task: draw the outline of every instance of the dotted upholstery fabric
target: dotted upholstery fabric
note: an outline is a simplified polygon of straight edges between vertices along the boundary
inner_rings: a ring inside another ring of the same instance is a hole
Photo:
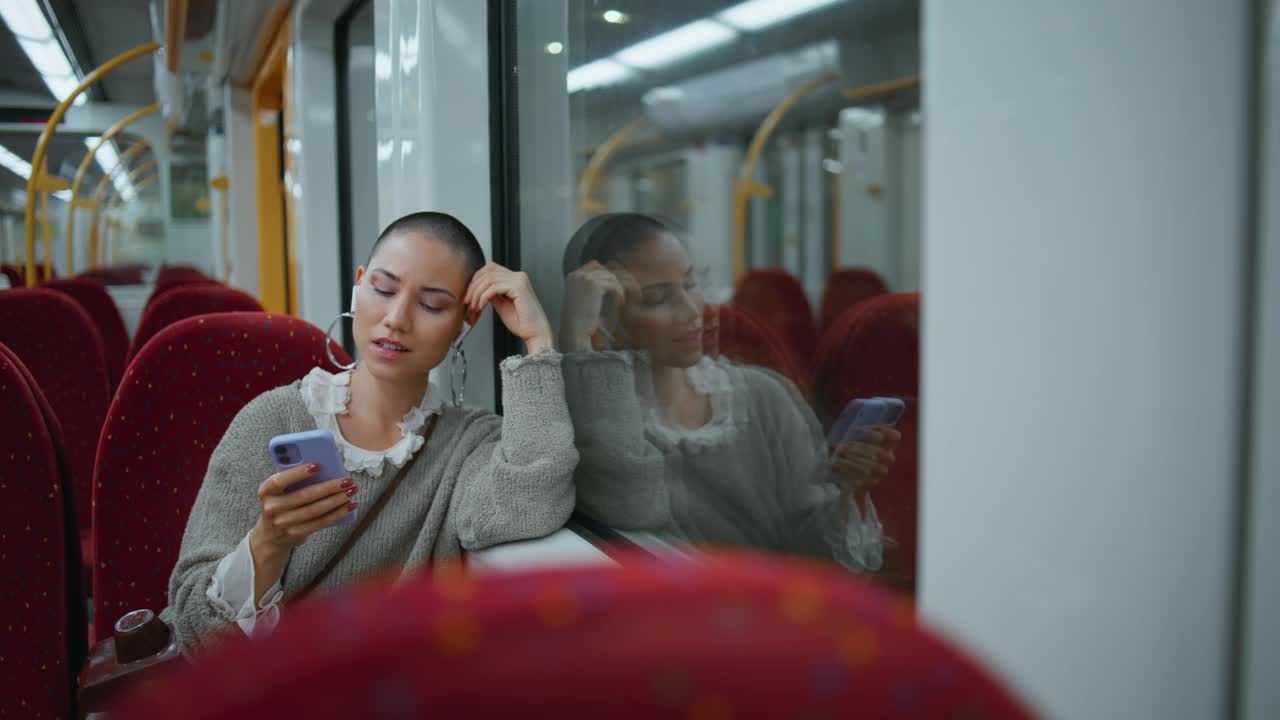
[[[668,555],[621,557],[622,564],[482,576],[439,570],[393,589],[382,586],[348,587],[293,609],[265,641],[233,636],[194,666],[123,701],[120,717],[262,720],[282,717],[477,718],[549,717],[630,719],[891,718],[1018,720],[1032,716],[1006,689],[962,652],[916,622],[911,610],[831,566],[740,555],[705,555],[695,560]]]
[[[810,303],[803,287],[794,276],[780,268],[767,268],[749,271],[743,278],[732,300],[732,304],[745,308],[781,339],[806,372],[810,369],[814,350],[817,344],[817,331]]]
[[[873,270],[865,268],[845,268],[830,272],[823,294],[820,315],[820,328],[824,331],[832,326],[843,312],[854,305],[870,298],[889,293],[889,288],[880,275]]]
[[[73,278],[46,282],[42,287],[67,294],[81,306],[91,318],[103,341],[110,390],[114,391],[122,374],[129,345],[129,337],[125,324],[116,304],[101,282],[83,278]]]
[[[145,306],[128,354],[130,362],[148,341],[166,327],[180,320],[204,314],[224,312],[260,312],[264,309],[251,295],[239,290],[211,282],[176,286],[156,297]]]
[[[888,478],[871,492],[886,535],[897,544],[886,552],[885,567],[880,575],[885,581],[902,590],[913,591],[916,573],[918,520],[918,430],[920,418],[919,378],[919,349],[920,295],[913,293],[884,295],[865,301],[847,310],[825,334],[819,349],[814,396],[820,417],[829,424],[852,399],[879,396],[898,397],[906,402],[906,411],[896,427],[903,436]]]
[[[125,264],[83,272],[79,277],[97,280],[106,285],[128,285],[143,284],[147,266],[143,264]]]
[[[91,556],[83,547],[91,538],[91,532],[82,533],[75,522],[76,516],[74,480],[67,455],[61,425],[35,380],[26,367],[8,347],[0,343],[0,358],[7,359],[23,377],[39,410],[54,451],[62,506],[65,584],[65,607],[67,622],[67,655],[72,675],[69,679],[73,689],[76,685],[76,674],[87,656],[88,643],[86,591],[88,587],[91,568]]]
[[[66,638],[67,619],[66,612],[65,534],[59,471],[53,444],[39,406],[15,360],[6,352],[0,352],[0,495],[4,500],[0,523],[0,605],[6,617],[0,624],[0,717],[25,718],[72,718]]]
[[[770,330],[749,311],[731,304],[717,305],[707,304],[704,316],[704,353],[713,356],[723,356],[737,363],[768,368],[788,378],[803,391],[807,390],[809,381],[791,352],[777,335]]]
[[[325,359],[323,331],[295,317],[262,313],[221,313],[188,318],[163,329],[132,361],[111,406],[98,450],[94,489],[94,534],[98,560],[93,571],[94,638],[108,637],[115,621],[126,612],[146,607],[157,612],[167,605],[167,583],[178,554],[189,511],[206,473],[209,457],[234,417],[253,397],[299,379],[315,366],[337,372]],[[334,344],[334,355],[345,364],[348,356]]]
[[[48,288],[0,291],[0,341],[8,346],[28,368],[58,419],[62,428],[64,445],[75,481],[75,505],[79,528],[86,536],[90,523],[91,483],[94,457],[109,399],[108,379],[101,337],[88,314],[69,296]]]

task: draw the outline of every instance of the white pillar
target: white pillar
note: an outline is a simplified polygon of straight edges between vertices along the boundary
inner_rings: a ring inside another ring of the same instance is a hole
[[[733,236],[732,223],[734,180],[742,162],[742,150],[733,144],[705,143],[688,149],[685,154],[688,171],[688,185],[690,196],[688,239],[693,263],[704,276],[700,277],[708,302],[725,303],[732,297],[734,279]]]
[[[827,174],[823,167],[825,128],[816,127],[806,131],[803,136],[803,220],[802,282],[808,295],[812,307],[819,308],[829,268],[830,248],[827,219],[826,200],[829,193]]]
[[[803,177],[800,144],[797,138],[791,135],[780,138],[782,172],[780,187],[775,189],[781,193],[782,205],[781,266],[794,276],[799,277],[801,273],[801,249]]]
[[[895,260],[897,249],[889,231],[889,216],[886,198],[886,172],[887,166],[885,114],[881,108],[847,108],[839,114],[840,149],[842,170],[840,196],[842,205],[841,222],[841,266],[846,267],[866,267],[879,273],[892,284],[897,269]]]
[[[965,3],[931,0],[924,9],[925,207],[923,378],[924,384],[921,593],[922,612],[986,659],[1048,718],[1227,717],[1233,635],[1236,517],[1243,430],[1241,387],[1249,190],[1250,2],[1170,3],[1163,0],[1069,3],[992,0]]]
[[[768,221],[768,203],[775,202],[782,188],[775,186],[773,198],[749,198],[748,203],[750,220],[749,224],[750,238],[748,269],[772,266],[777,264],[776,254],[774,244],[770,240]],[[765,153],[762,154],[753,169],[753,179],[762,185],[767,184],[766,161]]]

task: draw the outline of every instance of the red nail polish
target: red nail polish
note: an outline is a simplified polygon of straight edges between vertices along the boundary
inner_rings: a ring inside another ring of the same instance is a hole
[[[318,463],[308,463],[307,468],[308,472],[314,473],[319,470],[320,466]]]
[[[358,489],[354,487],[351,487],[344,492],[348,497],[352,497],[356,495]]]
[[[340,487],[345,489],[346,488],[351,488],[354,484],[354,480],[351,478],[346,478],[340,483]]]
[[[358,502],[353,501],[348,503],[346,507],[349,512],[354,510],[359,506]]]

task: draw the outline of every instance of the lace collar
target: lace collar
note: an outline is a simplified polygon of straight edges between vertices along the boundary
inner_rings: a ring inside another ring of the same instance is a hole
[[[697,393],[711,397],[712,419],[699,428],[690,429],[681,427],[672,422],[663,408],[654,406],[649,409],[648,427],[655,436],[673,446],[680,446],[688,450],[707,450],[728,444],[735,436],[743,423],[734,401],[734,389],[729,372],[722,360],[715,360],[705,354],[700,361],[686,371],[689,382]]]
[[[313,369],[301,380],[300,391],[304,404],[319,428],[329,431],[334,437],[347,471],[351,473],[362,472],[376,476],[382,472],[384,461],[399,469],[423,444],[424,440],[420,431],[430,416],[443,413],[444,408],[444,395],[434,383],[430,384],[419,405],[411,409],[398,424],[402,438],[391,447],[381,451],[373,451],[355,446],[343,438],[336,415],[346,413],[350,390],[350,371],[333,374],[318,367]]]

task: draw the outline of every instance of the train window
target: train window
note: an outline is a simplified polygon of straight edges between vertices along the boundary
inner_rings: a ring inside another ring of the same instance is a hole
[[[338,105],[339,109],[338,137],[339,175],[339,249],[343,288],[355,285],[354,269],[368,257],[378,231],[377,150],[374,86],[374,3],[369,0],[355,0],[337,24]],[[351,352],[354,340],[344,328],[346,348]]]
[[[608,526],[652,530],[694,543],[734,544],[822,556],[910,593],[915,583],[920,209],[919,2],[902,0],[703,0],[664,3],[642,0],[513,0],[502,6],[506,51],[512,55],[503,89],[516,130],[504,133],[518,191],[517,257],[538,288],[566,351],[566,384],[582,456],[579,511]]]

